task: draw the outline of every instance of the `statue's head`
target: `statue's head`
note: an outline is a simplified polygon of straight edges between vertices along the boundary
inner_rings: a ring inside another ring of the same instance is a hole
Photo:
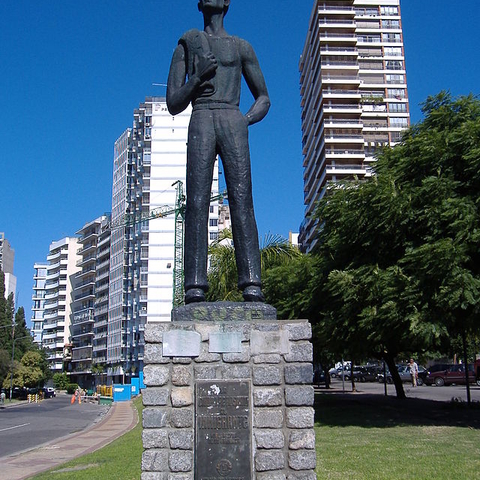
[[[223,12],[225,16],[229,8],[230,2],[230,0],[199,0],[198,5],[198,11],[203,12],[205,7],[210,8],[216,8],[221,9],[223,6]]]

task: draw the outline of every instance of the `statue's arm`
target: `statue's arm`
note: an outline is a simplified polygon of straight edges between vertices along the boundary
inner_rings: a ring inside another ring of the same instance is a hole
[[[169,112],[173,115],[177,115],[186,109],[189,104],[195,97],[199,87],[205,79],[210,78],[214,73],[217,67],[217,63],[215,57],[210,53],[204,57],[197,59],[197,72],[189,77],[188,81],[186,81],[187,74],[186,69],[186,61],[185,59],[186,53],[183,45],[179,44],[174,52],[170,68],[167,85],[167,105]]]
[[[176,115],[185,110],[192,99],[197,88],[200,83],[200,78],[196,76],[192,76],[187,83],[186,80],[186,70],[185,51],[182,45],[178,45],[174,52],[170,68],[167,85],[167,90],[166,94],[168,111],[173,115]]]
[[[248,86],[255,100],[254,103],[245,115],[250,125],[251,125],[260,121],[266,116],[270,107],[270,101],[266,84],[263,74],[260,68],[258,60],[254,51],[250,44],[246,41],[242,41],[242,46],[241,50],[242,56],[242,63],[243,75]]]

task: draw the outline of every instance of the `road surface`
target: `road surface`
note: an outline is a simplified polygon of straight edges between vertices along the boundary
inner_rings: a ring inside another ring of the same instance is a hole
[[[109,407],[94,403],[70,404],[70,397],[61,393],[57,397],[46,399],[39,403],[22,404],[0,409],[0,458],[34,448],[40,445],[76,432],[79,432],[99,421],[106,413]]]

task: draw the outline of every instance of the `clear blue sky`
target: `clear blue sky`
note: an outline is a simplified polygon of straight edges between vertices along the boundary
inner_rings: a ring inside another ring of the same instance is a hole
[[[0,128],[2,133],[0,227],[15,250],[15,273],[18,279],[19,304],[25,307],[27,320],[30,316],[34,261],[45,261],[50,242],[72,235],[87,222],[111,209],[113,142],[132,122],[133,109],[148,96],[163,96],[164,89],[151,83],[165,83],[172,53],[181,34],[189,28],[203,26],[196,0],[0,0]],[[250,130],[255,205],[260,237],[270,232],[288,236],[289,230],[297,231],[303,218],[303,195],[298,61],[303,47],[313,0],[285,1],[233,0],[226,21],[226,31],[250,40],[255,49],[267,82],[272,103],[269,115]],[[480,93],[480,54],[480,10],[475,0],[402,0],[408,88],[413,122],[421,119],[419,104],[429,95],[448,89],[454,94]]]

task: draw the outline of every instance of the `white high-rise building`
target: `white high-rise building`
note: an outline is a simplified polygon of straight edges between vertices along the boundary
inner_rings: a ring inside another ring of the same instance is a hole
[[[115,144],[112,201],[108,335],[107,352],[108,376],[115,381],[120,381],[143,370],[144,327],[146,322],[170,321],[173,306],[175,272],[181,280],[183,246],[181,242],[184,186],[186,175],[186,154],[188,126],[192,107],[173,117],[168,111],[165,98],[149,97],[134,112],[133,126],[122,134]],[[213,241],[218,235],[218,200],[210,206],[209,233]],[[215,167],[211,194],[218,194],[218,165]]]
[[[51,370],[55,373],[63,371],[64,351],[65,346],[69,345],[70,328],[73,302],[72,294],[76,279],[75,274],[80,270],[81,258],[77,252],[79,246],[76,238],[67,237],[51,244],[47,258],[48,264],[46,271],[44,315],[42,347],[48,351],[48,359]]]
[[[335,182],[356,177],[360,179],[371,175],[376,152],[385,145],[393,145],[401,139],[401,133],[409,124],[409,112],[400,6],[400,0],[315,0],[307,36],[300,63],[300,72],[304,168],[304,186],[305,220],[302,225],[299,240],[304,251],[310,251],[315,243],[316,221],[311,218],[317,203],[324,195],[327,182]]]
[[[46,289],[47,263],[35,263],[34,267],[32,304],[32,315],[31,319],[33,339],[35,343],[41,346],[42,342],[43,329],[44,311]]]

